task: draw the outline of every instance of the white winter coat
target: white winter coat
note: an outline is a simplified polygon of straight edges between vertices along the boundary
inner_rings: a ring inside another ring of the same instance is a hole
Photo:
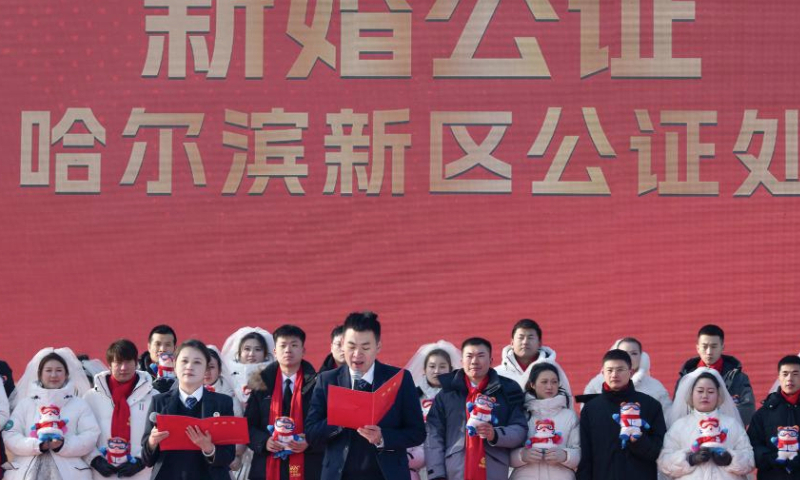
[[[567,454],[566,461],[558,465],[551,465],[543,462],[527,464],[523,461],[521,455],[525,447],[513,450],[510,455],[511,465],[514,469],[509,480],[574,480],[577,467],[581,458],[580,445],[579,420],[574,410],[567,406],[567,397],[561,394],[549,399],[538,400],[530,394],[526,394],[525,407],[529,415],[529,424],[528,439],[535,434],[535,424],[537,420],[549,419],[554,422],[556,431],[562,435],[562,442],[558,447],[563,448]]]
[[[649,357],[646,352],[642,352],[639,368],[631,378],[636,391],[647,394],[661,403],[665,418],[672,404],[669,393],[660,381],[651,376],[649,372],[650,368],[650,362]],[[602,373],[600,373],[591,380],[584,390],[584,394],[598,394],[602,393],[602,387],[604,380]]]
[[[705,414],[695,411],[677,420],[669,429],[665,437],[662,450],[658,460],[658,466],[660,471],[672,478],[684,480],[745,480],[748,473],[754,469],[754,455],[749,439],[739,420],[717,412],[710,414]],[[692,444],[698,436],[697,430],[699,421],[703,416],[714,416],[720,420],[720,426],[728,429],[727,438],[723,445],[732,455],[732,463],[724,467],[718,466],[710,460],[698,466],[690,466],[686,458],[691,449]]]
[[[520,366],[515,356],[511,345],[506,345],[502,352],[502,359],[501,364],[495,367],[496,372],[502,376],[516,381],[524,392],[526,389],[530,374],[534,366],[539,363],[546,362],[553,364],[559,371],[560,388],[564,390],[571,396],[572,392],[568,379],[564,371],[556,361],[556,352],[549,347],[543,346],[539,349],[539,357],[534,361],[524,370]]]
[[[14,458],[9,462],[12,469],[6,472],[5,480],[17,480],[22,479],[35,458],[41,454],[38,439],[31,436],[31,428],[40,418],[39,407],[49,405],[60,406],[62,420],[68,420],[63,446],[58,452],[51,451],[62,480],[92,480],[90,466],[82,459],[95,448],[100,429],[90,407],[83,399],[73,396],[74,389],[70,381],[60,389],[45,389],[37,382],[29,388],[28,396],[20,399],[11,416],[13,427],[2,434],[7,449],[12,453]]]
[[[131,431],[130,438],[131,456],[141,458],[142,440],[148,412],[152,399],[158,392],[153,389],[151,376],[145,372],[137,371],[136,385],[127,400],[131,415],[130,419]],[[99,449],[107,446],[107,442],[111,434],[111,423],[114,407],[111,393],[108,385],[109,371],[98,373],[94,378],[94,387],[84,395],[84,399],[90,406],[98,422],[101,432],[96,443],[95,449],[84,458],[89,464],[94,457],[103,456]],[[136,480],[149,480],[151,468],[146,468],[132,478]],[[93,470],[94,480],[100,480],[106,478]]]

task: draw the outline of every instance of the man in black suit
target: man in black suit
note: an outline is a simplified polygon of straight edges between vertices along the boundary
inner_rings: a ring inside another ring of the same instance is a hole
[[[322,480],[410,480],[406,449],[423,443],[426,435],[421,409],[410,373],[405,371],[393,406],[377,425],[367,425],[355,430],[327,424],[328,385],[336,385],[357,390],[374,391],[400,371],[400,369],[377,362],[376,357],[381,347],[380,336],[381,328],[376,315],[368,311],[349,314],[344,324],[344,344],[346,365],[320,375],[313,394],[307,422],[306,432],[311,443],[325,445],[325,458],[323,463]]]

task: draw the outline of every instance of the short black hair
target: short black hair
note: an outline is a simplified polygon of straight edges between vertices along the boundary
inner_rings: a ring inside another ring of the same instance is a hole
[[[331,342],[333,342],[336,337],[339,336],[343,336],[344,332],[344,326],[342,325],[336,325],[332,330],[330,335],[331,337]]]
[[[703,326],[698,332],[697,336],[698,338],[703,335],[710,336],[716,336],[720,337],[721,342],[724,343],[724,333],[723,329],[716,325],[712,324],[708,324]]]
[[[644,351],[643,350],[642,343],[637,339],[633,337],[623,337],[617,344],[618,346],[622,344],[623,343],[635,343],[639,348],[640,353]]]
[[[619,360],[623,361],[627,364],[628,368],[632,368],[632,361],[630,355],[626,351],[619,349],[613,349],[606,352],[603,357],[602,363],[605,364],[606,361],[615,360]]]
[[[375,337],[377,343],[380,341],[381,331],[381,326],[378,320],[378,314],[370,311],[365,311],[363,312],[354,312],[349,314],[343,325],[343,331],[351,329],[357,332],[363,332],[372,331]]]
[[[515,323],[512,329],[511,335],[512,339],[518,329],[531,329],[536,331],[538,338],[541,343],[542,339],[542,330],[538,323],[533,320],[529,319],[522,319]]]
[[[127,339],[118,339],[109,346],[106,352],[106,363],[110,365],[113,361],[123,362],[138,359],[138,350],[134,343]]]
[[[463,341],[461,347],[462,353],[466,346],[486,346],[491,356],[492,350],[492,345],[487,339],[480,337],[472,337]]]
[[[164,335],[168,334],[172,335],[174,344],[177,344],[177,336],[173,328],[168,325],[164,324],[160,324],[152,328],[149,334],[148,339],[148,345],[152,340],[153,335],[156,334]]]
[[[184,348],[193,348],[198,350],[202,353],[206,360],[207,364],[210,362],[211,356],[210,351],[207,347],[202,341],[195,339],[188,339],[181,343],[179,347],[175,351],[174,355],[176,359]]]
[[[295,337],[300,339],[302,344],[305,344],[306,337],[306,333],[299,327],[291,324],[287,324],[279,327],[273,332],[273,338],[276,344],[277,344],[279,338]]]
[[[781,367],[785,365],[795,365],[800,366],[800,356],[794,355],[787,355],[780,360],[778,364],[778,371],[780,371]]]

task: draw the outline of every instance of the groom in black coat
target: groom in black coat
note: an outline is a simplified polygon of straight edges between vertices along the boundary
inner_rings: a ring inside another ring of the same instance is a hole
[[[657,459],[661,450],[666,430],[661,404],[646,394],[635,391],[631,376],[631,359],[626,351],[615,349],[606,353],[603,359],[603,392],[593,397],[585,406],[581,414],[580,427],[581,458],[577,473],[577,480],[657,480]],[[621,404],[632,403],[630,414],[623,415],[622,422],[640,429],[623,442],[621,425],[619,417]]]

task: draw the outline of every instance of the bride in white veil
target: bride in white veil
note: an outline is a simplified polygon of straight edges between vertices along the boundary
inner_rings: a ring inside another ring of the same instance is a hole
[[[239,329],[226,339],[221,350],[221,356],[234,387],[235,396],[244,406],[249,398],[248,379],[253,372],[258,371],[275,360],[273,352],[275,347],[273,338],[270,332],[261,328],[247,326]],[[251,339],[262,349],[262,354],[244,355],[243,344]]]
[[[44,357],[52,353],[58,354],[67,364],[69,372],[69,380],[74,390],[73,394],[78,397],[82,398],[84,393],[92,388],[88,379],[84,373],[83,365],[72,350],[67,347],[56,348],[48,347],[37,352],[27,365],[23,374],[18,381],[15,389],[10,396],[9,401],[12,411],[21,400],[28,397],[38,381],[38,368],[41,361]]]
[[[667,416],[667,422],[669,426],[658,461],[659,470],[673,479],[734,480],[744,480],[754,467],[753,451],[734,401],[729,393],[721,376],[716,370],[704,367],[697,369],[680,380],[672,406]]]

